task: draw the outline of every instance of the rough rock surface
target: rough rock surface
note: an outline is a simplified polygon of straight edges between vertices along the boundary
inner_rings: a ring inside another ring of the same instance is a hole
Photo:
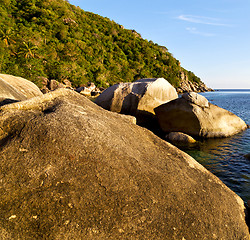
[[[168,143],[157,137],[149,131],[132,123],[118,114],[106,111],[74,91],[64,89],[60,89],[36,98],[3,106],[0,110],[0,213],[0,239],[109,239],[208,239],[249,239],[249,232],[245,222],[244,205],[242,200],[216,177],[205,169],[192,158]]]
[[[76,89],[76,93],[77,92],[85,96],[96,96],[100,94],[101,93],[99,89],[97,88],[93,82],[90,82],[86,85],[88,86],[83,86]]]
[[[199,94],[192,92],[188,92],[190,93],[184,93],[182,96],[183,98],[192,103],[201,107],[209,107],[209,103],[207,99],[203,96]]]
[[[192,82],[189,80],[187,75],[183,72],[182,72],[181,76],[181,80],[180,85],[177,89],[178,94],[179,93],[192,92],[202,92],[213,91],[213,89],[209,88],[202,82],[198,83],[196,82]]]
[[[96,100],[95,102],[99,105],[108,110],[125,114],[136,115],[145,113],[154,114],[154,108],[162,104],[174,99],[178,97],[177,93],[174,87],[166,80],[162,78],[156,79],[144,79],[138,80],[132,83],[122,83],[114,85],[105,90]]]
[[[181,143],[195,143],[196,141],[195,139],[188,135],[180,132],[172,132],[166,135],[166,139],[174,143],[174,142]]]
[[[244,130],[248,127],[245,122],[234,114],[228,111],[210,103],[208,107],[205,101],[202,96],[193,96],[199,94],[195,93],[192,93],[192,97],[189,98],[185,96],[162,105],[156,108],[155,109],[156,114],[160,125],[163,131],[167,133],[170,132],[182,132],[190,135],[204,138],[225,137],[231,136]]]
[[[59,88],[66,88],[73,89],[70,81],[66,79],[64,79],[62,83],[57,81],[58,80],[50,79],[50,80],[44,77],[39,77],[39,79],[42,83],[42,87],[41,90],[44,94],[49,92],[52,91],[53,91]]]
[[[42,93],[37,86],[33,83],[23,78],[5,74],[0,74],[0,106],[6,103],[24,100],[31,98],[35,96],[39,96],[43,94]]]

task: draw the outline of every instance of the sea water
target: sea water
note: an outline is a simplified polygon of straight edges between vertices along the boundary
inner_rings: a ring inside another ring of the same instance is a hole
[[[218,177],[231,189],[235,192],[245,201],[250,200],[250,161],[243,156],[250,153],[250,129],[247,130],[228,138],[205,140],[192,147],[182,149],[194,158],[206,168]],[[210,102],[235,114],[244,120],[248,124],[250,125],[250,89],[248,90],[218,90],[214,92],[210,92],[202,93]]]

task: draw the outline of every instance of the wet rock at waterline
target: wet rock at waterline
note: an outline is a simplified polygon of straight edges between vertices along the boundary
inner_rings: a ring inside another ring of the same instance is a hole
[[[245,158],[249,160],[250,160],[250,153],[247,154],[243,156],[245,157]]]
[[[0,110],[0,167],[1,171],[0,192],[0,233],[1,239],[133,239],[249,239],[249,232],[245,221],[244,204],[241,198],[224,185],[219,179],[209,172],[192,158],[172,145],[157,137],[149,131],[134,124],[130,120],[119,115],[102,109],[81,95],[71,90],[59,89],[45,95],[21,102],[3,106]]]
[[[244,130],[248,127],[245,122],[234,114],[228,111],[217,106],[207,102],[205,98],[196,93],[188,93],[182,97],[174,100],[155,108],[155,112],[162,130],[167,133],[172,132],[182,132],[194,136],[204,138],[227,137],[235,134]]]
[[[196,141],[195,139],[188,135],[180,132],[169,132],[171,133],[167,134],[165,138],[169,141],[173,143],[187,143],[185,144],[191,143],[195,143]]]

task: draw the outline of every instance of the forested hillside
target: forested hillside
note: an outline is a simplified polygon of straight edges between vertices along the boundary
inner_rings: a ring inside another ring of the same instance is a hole
[[[190,81],[200,83],[200,79],[191,72],[185,70],[180,66],[180,62],[173,57],[166,47],[160,46],[150,41],[142,39],[140,35],[136,31],[124,29],[124,27],[108,19],[93,13],[87,12],[62,0],[0,0],[0,72],[14,75],[21,76],[34,82],[39,86],[39,76],[47,77],[49,79],[55,79],[60,82],[66,79],[70,80],[75,87],[91,81],[97,85],[105,87],[112,84],[119,82],[133,81],[140,78],[157,77],[164,77],[177,88],[180,84],[180,81],[187,76]]]

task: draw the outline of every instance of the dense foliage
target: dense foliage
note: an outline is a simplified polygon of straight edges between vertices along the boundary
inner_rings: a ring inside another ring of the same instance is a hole
[[[142,39],[140,35],[133,30],[128,30],[113,21],[95,14],[85,11],[62,0],[0,0],[0,72],[24,77],[34,82],[39,85],[39,76],[41,76],[60,81],[67,79],[73,83],[73,86],[78,86],[86,83],[90,81],[100,86],[105,86],[119,82],[132,81],[140,78],[153,77],[164,77],[177,88],[180,82],[184,71],[191,81],[200,82],[200,79],[191,72],[185,70],[180,66],[180,62],[173,57],[166,48],[149,41]]]

